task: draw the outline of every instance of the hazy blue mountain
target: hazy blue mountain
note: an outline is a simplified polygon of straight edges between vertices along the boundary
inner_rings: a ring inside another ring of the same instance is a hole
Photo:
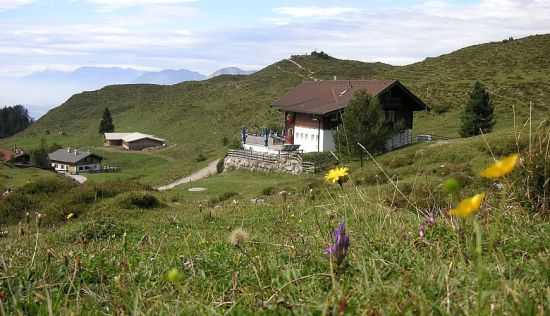
[[[81,67],[69,73],[66,79],[71,83],[77,82],[89,88],[95,89],[103,87],[107,85],[129,83],[136,79],[137,77],[141,76],[145,72],[127,68],[125,69],[114,67],[104,68],[96,67]]]
[[[36,72],[18,79],[17,82],[25,84],[47,83],[48,84],[57,83],[63,81],[67,77],[68,73],[66,72],[54,70],[46,70],[42,71]]]
[[[226,67],[228,68],[223,68],[216,71],[209,76],[209,78],[221,75],[227,75],[225,74],[232,75],[247,75],[257,72],[254,70],[250,71],[246,71],[236,67]]]
[[[159,72],[151,72],[145,73],[140,76],[132,81],[132,83],[146,83],[153,84],[170,85],[178,83],[185,81],[189,81],[202,80],[207,78],[206,76],[197,72],[185,69],[175,70],[167,69],[169,70],[163,70]]]

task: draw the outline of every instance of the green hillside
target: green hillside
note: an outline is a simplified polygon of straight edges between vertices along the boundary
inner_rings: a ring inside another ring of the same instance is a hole
[[[107,106],[111,111],[118,132],[139,131],[167,139],[170,145],[167,149],[151,153],[123,153],[104,152],[99,148],[94,150],[108,158],[108,163],[125,167],[127,171],[140,171],[121,174],[122,177],[138,179],[152,183],[162,183],[186,174],[197,167],[194,160],[201,152],[210,160],[221,156],[225,150],[221,144],[224,137],[237,139],[240,126],[255,128],[282,122],[282,116],[270,108],[269,104],[301,81],[316,79],[331,80],[335,75],[339,79],[396,79],[401,81],[433,109],[431,113],[419,113],[415,119],[415,133],[430,133],[450,137],[458,137],[459,113],[474,82],[478,79],[489,88],[496,106],[497,120],[496,130],[511,128],[513,117],[511,106],[515,105],[518,122],[527,118],[529,101],[533,102],[536,116],[549,111],[549,104],[545,98],[550,92],[550,35],[540,35],[512,41],[477,45],[435,58],[430,58],[408,66],[396,67],[385,64],[322,58],[311,56],[294,56],[289,60],[282,60],[250,76],[221,76],[199,82],[187,82],[171,86],[143,85],[117,85],[90,92],[84,92],[73,96],[62,105],[50,111],[29,128],[12,139],[4,140],[0,145],[17,144],[21,146],[33,146],[42,135],[49,141],[72,147],[100,147],[102,143],[101,135],[97,133],[103,110]],[[62,129],[66,136],[56,135]]]

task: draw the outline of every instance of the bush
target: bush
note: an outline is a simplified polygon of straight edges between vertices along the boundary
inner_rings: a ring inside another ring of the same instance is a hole
[[[208,159],[207,158],[201,151],[198,156],[195,159],[196,162],[202,162]]]
[[[225,135],[222,139],[222,142],[223,146],[227,146],[229,143],[229,138],[226,136]]]
[[[262,189],[261,194],[261,195],[266,196],[270,196],[275,194],[275,188],[271,186],[269,186]]]
[[[130,230],[125,225],[110,218],[100,218],[83,224],[80,229],[71,234],[69,239],[72,241],[77,241],[82,238],[88,241],[96,240],[94,241],[105,240],[110,239],[116,237],[121,237],[126,231]]]
[[[434,104],[431,109],[432,109],[433,112],[437,114],[442,114],[448,112],[451,108],[452,106],[449,104]]]
[[[409,154],[404,154],[397,156],[391,156],[391,158],[387,158],[382,161],[382,164],[390,168],[394,169],[406,166],[408,166],[414,163],[415,153],[407,153]]]
[[[239,140],[234,139],[232,140],[231,140],[228,146],[229,149],[242,150],[244,148],[242,142]]]
[[[311,54],[311,56],[313,56],[323,59],[332,59],[332,57],[328,55],[328,54],[322,51],[318,52],[317,51],[313,51]]]
[[[217,172],[218,173],[222,173],[224,170],[224,165],[225,157],[221,159],[220,159],[217,164],[216,166]]]
[[[24,185],[17,190],[20,194],[50,194],[63,191],[66,191],[77,185],[73,183],[64,178],[56,177],[57,178],[43,179],[38,179],[35,181],[29,181]]]
[[[158,199],[156,196],[149,192],[131,192],[122,196],[119,205],[124,208],[128,209],[135,208],[139,208],[148,209],[152,208],[161,207],[162,203]]]
[[[216,197],[210,199],[207,204],[208,204],[208,206],[212,207],[220,203],[229,199],[234,196],[238,195],[239,193],[231,191],[230,192],[226,192]]]

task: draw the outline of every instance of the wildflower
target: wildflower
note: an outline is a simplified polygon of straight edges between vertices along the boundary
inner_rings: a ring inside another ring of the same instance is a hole
[[[420,237],[424,237],[425,235],[425,230],[426,226],[428,228],[432,227],[435,223],[435,216],[433,212],[429,212],[426,219],[425,219],[419,227],[419,233]]]
[[[181,282],[184,278],[184,274],[181,272],[176,268],[173,268],[169,270],[167,274],[167,279],[168,281],[176,283],[177,282]]]
[[[237,228],[230,233],[229,240],[231,243],[238,247],[242,246],[248,237],[248,233],[243,230],[244,229],[238,228]]]
[[[480,176],[494,179],[502,177],[506,175],[512,171],[516,163],[518,158],[518,154],[514,154],[500,161],[498,161],[489,167],[480,172]]]
[[[69,220],[74,217],[74,213],[69,213],[66,217],[67,220]]]
[[[345,231],[345,223],[343,219],[338,226],[333,232],[335,244],[324,251],[325,254],[331,254],[332,258],[338,266],[342,264],[344,260],[346,254],[349,247],[349,236],[346,236]]]
[[[476,212],[479,209],[485,195],[484,193],[481,193],[469,198],[462,200],[459,204],[458,208],[453,209],[449,211],[449,215],[454,216],[462,217],[464,218],[469,216]]]
[[[327,174],[325,175],[324,179],[327,181],[332,181],[332,183],[336,183],[336,182],[342,187],[343,182],[344,178],[348,175],[348,168],[346,167],[340,167],[342,168],[337,168],[329,170]]]
[[[424,237],[425,235],[425,229],[423,225],[419,226],[419,233],[420,237]]]

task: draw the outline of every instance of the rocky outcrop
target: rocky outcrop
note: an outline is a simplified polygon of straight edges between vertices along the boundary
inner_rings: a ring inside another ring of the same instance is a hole
[[[303,170],[301,162],[294,157],[287,156],[285,157],[281,157],[273,156],[275,159],[257,159],[253,157],[235,157],[227,156],[224,161],[224,170],[239,169],[247,169],[252,171],[269,172],[300,174]]]

